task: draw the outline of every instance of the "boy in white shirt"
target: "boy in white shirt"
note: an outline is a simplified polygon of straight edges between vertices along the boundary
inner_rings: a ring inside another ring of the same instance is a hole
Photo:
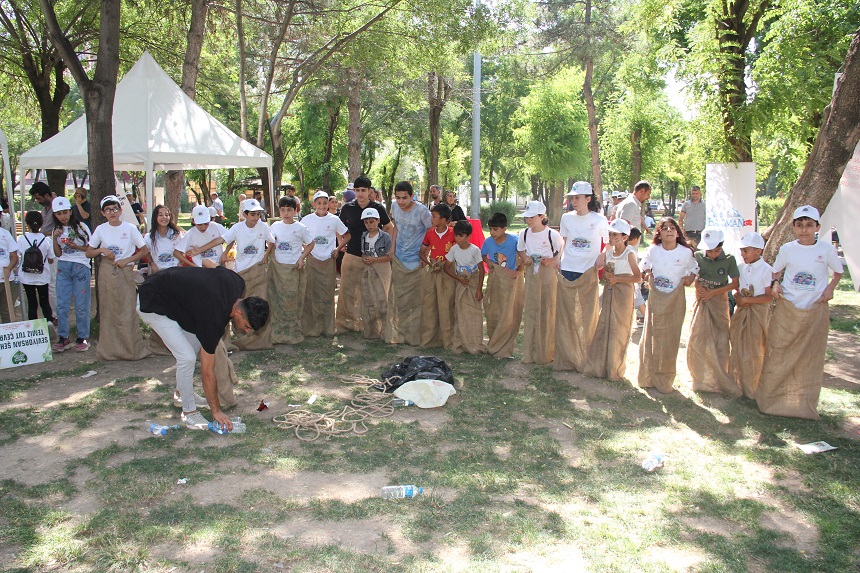
[[[767,348],[760,382],[755,395],[759,410],[768,414],[818,420],[817,406],[820,393],[829,325],[829,302],[843,273],[843,267],[831,242],[818,240],[816,236],[820,227],[818,210],[809,204],[796,209],[793,215],[792,230],[798,240],[782,245],[774,263],[771,288],[777,303],[768,327]],[[829,271],[834,274],[828,282]]]
[[[213,267],[218,265],[224,252],[222,242],[214,241],[226,234],[226,229],[218,223],[212,222],[209,210],[206,206],[198,205],[192,211],[192,228],[185,234],[174,252],[174,256],[182,262],[184,266]],[[207,249],[202,248],[209,243],[215,245]]]
[[[731,350],[730,355],[730,373],[739,384],[745,397],[753,399],[760,379],[765,353],[769,306],[773,301],[771,287],[773,268],[761,257],[766,243],[759,233],[749,232],[741,238],[741,254],[743,262],[739,267],[739,285],[735,296],[736,308],[731,320],[730,335]]]
[[[113,195],[108,195],[101,200],[100,207],[107,221],[96,228],[90,239],[86,253],[87,258],[103,257],[98,274],[98,294],[100,323],[99,342],[96,349],[98,357],[103,360],[138,360],[150,355],[148,347],[144,342],[136,311],[136,288],[132,270],[134,263],[147,255],[149,251],[141,234],[137,227],[121,219],[121,200]]]
[[[361,218],[367,230],[362,234],[361,242],[362,250],[362,261],[365,267],[361,276],[361,314],[363,334],[366,339],[381,338],[383,328],[386,322],[388,308],[387,304],[391,281],[391,252],[392,242],[391,235],[379,229],[380,217],[377,209],[370,207],[363,210]]]
[[[283,220],[272,223],[271,230],[275,246],[268,273],[268,297],[272,328],[272,343],[298,344],[303,341],[300,308],[305,295],[306,287],[305,261],[314,246],[313,238],[306,226],[296,220],[297,214],[300,204],[296,197],[286,196],[279,199],[279,213]]]
[[[329,197],[325,191],[317,191],[313,197],[314,212],[304,217],[302,222],[307,228],[314,241],[306,267],[307,279],[302,319],[303,331],[304,336],[335,335],[334,299],[336,283],[336,258],[338,251],[342,249],[350,239],[350,235],[342,220],[328,212]]]
[[[470,354],[479,354],[485,351],[483,340],[483,315],[481,302],[483,298],[484,266],[480,249],[471,243],[469,239],[473,231],[472,224],[468,221],[457,221],[454,226],[455,245],[449,250],[445,257],[444,272],[457,282],[454,294],[454,321],[452,349],[455,353],[466,352]]]

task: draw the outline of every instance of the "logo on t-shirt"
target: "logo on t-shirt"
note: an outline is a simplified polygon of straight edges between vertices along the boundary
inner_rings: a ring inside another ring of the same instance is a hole
[[[114,245],[111,245],[106,247],[107,249],[113,253],[115,257],[119,257],[123,250],[119,247]]]
[[[173,259],[173,257],[172,252],[161,252],[163,253],[159,253],[157,258],[158,262],[165,263],[170,263]]]
[[[217,257],[216,251],[215,248],[210,248],[200,254],[201,257],[209,259],[216,259]]]
[[[589,251],[591,248],[591,242],[586,238],[575,238],[571,240],[571,245],[575,251]]]
[[[66,255],[70,255],[76,252],[76,250],[72,248],[65,244],[64,244],[61,249],[63,254]],[[0,252],[0,256],[2,256],[2,252]]]
[[[290,252],[294,249],[292,249],[292,245],[288,242],[280,242],[277,246],[277,250],[280,252]]]
[[[254,256],[258,254],[259,250],[257,246],[255,245],[248,245],[242,250],[243,255],[248,256]]]
[[[795,288],[802,290],[814,290],[816,282],[814,274],[802,271],[793,276],[792,281],[791,281]]]
[[[320,245],[324,246],[329,244],[329,240],[327,237],[323,236],[319,236],[315,238],[314,237],[314,242],[316,245]]]
[[[457,274],[469,276],[478,270],[478,264],[472,265],[462,265],[458,263],[456,269]]]
[[[654,284],[656,288],[662,291],[669,292],[675,289],[674,282],[670,278],[666,277],[659,276],[654,278]]]

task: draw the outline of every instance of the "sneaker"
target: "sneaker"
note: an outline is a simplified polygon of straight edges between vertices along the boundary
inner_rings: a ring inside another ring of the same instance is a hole
[[[208,429],[209,421],[199,412],[196,411],[191,413],[182,412],[181,419],[188,429],[197,430],[204,430]]]
[[[197,408],[204,409],[210,409],[206,398],[194,392],[194,398]],[[175,406],[181,408],[182,404],[181,398],[178,391],[175,389],[173,396],[173,402]]]
[[[86,339],[78,339],[75,345],[75,350],[79,352],[84,352],[89,351],[90,345]]]
[[[75,345],[69,339],[64,337],[65,338],[59,338],[57,342],[52,346],[52,350],[55,352],[61,353]]]

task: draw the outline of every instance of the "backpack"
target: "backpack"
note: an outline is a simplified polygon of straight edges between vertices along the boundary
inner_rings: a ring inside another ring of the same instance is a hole
[[[37,244],[32,244],[25,234],[24,237],[29,246],[24,252],[21,267],[23,272],[35,274],[41,274],[44,270],[45,259],[40,249],[41,244],[45,241],[45,237]]]

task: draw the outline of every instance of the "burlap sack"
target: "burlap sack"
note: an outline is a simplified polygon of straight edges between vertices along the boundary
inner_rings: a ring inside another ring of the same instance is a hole
[[[490,263],[492,271],[488,276],[483,302],[486,317],[488,338],[487,347],[487,353],[496,358],[507,358],[512,356],[522,320],[524,300],[524,275],[522,269],[513,272],[494,263]]]
[[[422,286],[426,271],[420,266],[411,271],[392,255],[391,260],[391,269],[392,273],[388,304],[388,313],[383,336],[385,343],[405,343],[416,347],[421,342],[422,322]]]
[[[233,365],[223,341],[219,341],[215,354],[215,372],[219,401],[222,408],[234,406],[237,402],[234,396],[234,386],[239,383]]]
[[[730,336],[730,372],[734,379],[739,383],[744,396],[754,400],[761,375],[766,347],[769,310],[769,304],[754,304],[747,307],[737,307],[731,319]]]
[[[556,270],[550,266],[539,265],[539,272],[533,273],[531,265],[524,268],[525,280],[525,298],[523,314],[523,354],[522,363],[547,364],[553,362],[555,351],[555,342],[557,289]]]
[[[302,308],[302,329],[305,337],[315,337],[324,334],[328,336],[335,336],[335,310],[334,301],[336,282],[336,263],[334,259],[320,261],[311,255],[306,260],[305,272],[307,277],[304,301]]]
[[[730,320],[727,293],[713,297],[707,301],[697,300],[694,307],[689,341],[687,347],[687,365],[692,378],[692,389],[697,392],[719,392],[734,398],[743,394],[739,385],[729,373],[729,332]]]
[[[618,381],[623,380],[626,369],[626,355],[632,329],[635,289],[633,283],[618,283],[611,286],[605,284],[601,297],[601,309],[595,333],[588,351],[588,358],[583,373],[595,377]]]
[[[686,310],[685,288],[680,286],[670,293],[665,293],[656,289],[651,279],[650,284],[650,293],[647,303],[644,330],[640,341],[639,350],[640,368],[638,378],[638,385],[643,388],[655,388],[662,393],[669,393],[673,391],[673,384],[676,373],[676,364],[682,328]]]
[[[755,396],[760,411],[767,414],[808,419],[818,419],[817,405],[821,388],[829,325],[829,305],[824,302],[816,302],[810,309],[799,309],[785,299],[781,299],[777,303],[768,327],[766,352],[760,381]]]
[[[599,286],[597,269],[593,266],[575,281],[569,281],[557,272],[558,293],[557,297],[555,355],[553,365],[553,370],[574,370],[582,372],[588,359],[588,349],[594,336],[599,316]]]
[[[476,272],[469,277],[468,285],[464,285],[458,281],[454,281],[454,325],[452,341],[452,350],[456,353],[480,354],[486,351],[483,338],[483,320],[482,303],[476,299],[476,294],[479,287],[479,273]]]
[[[361,308],[362,304],[361,291],[362,287],[361,281],[365,268],[362,258],[348,253],[344,253],[340,268],[340,287],[337,300],[336,319],[336,328],[337,332],[353,331],[358,332],[362,330],[361,323]]]
[[[255,296],[266,299],[268,295],[267,288],[267,270],[268,264],[261,261],[237,274],[245,280],[245,289],[241,298]],[[238,332],[234,333],[237,337],[232,343],[240,350],[259,350],[272,348],[272,340],[271,335],[272,323],[269,319],[264,327],[259,330],[246,333]]]
[[[151,355],[149,347],[144,340],[136,311],[137,295],[133,271],[130,265],[119,269],[106,261],[102,261],[98,274],[99,320],[99,339],[95,352],[100,360],[139,360]]]
[[[387,321],[389,291],[391,280],[391,265],[387,263],[375,263],[371,265],[365,265],[361,278],[361,324],[364,337],[370,339],[381,338],[384,325]]]
[[[426,267],[423,283],[422,308],[422,322],[421,347],[442,347],[451,350],[453,342],[453,308],[454,280],[442,271],[432,272],[432,268],[441,268],[441,260],[432,267]]]
[[[304,299],[306,286],[306,274],[304,270],[299,270],[295,264],[282,264],[275,261],[274,257],[270,260],[267,278],[267,299],[270,305],[271,337],[273,344],[298,344],[304,340],[301,322],[301,304]]]

